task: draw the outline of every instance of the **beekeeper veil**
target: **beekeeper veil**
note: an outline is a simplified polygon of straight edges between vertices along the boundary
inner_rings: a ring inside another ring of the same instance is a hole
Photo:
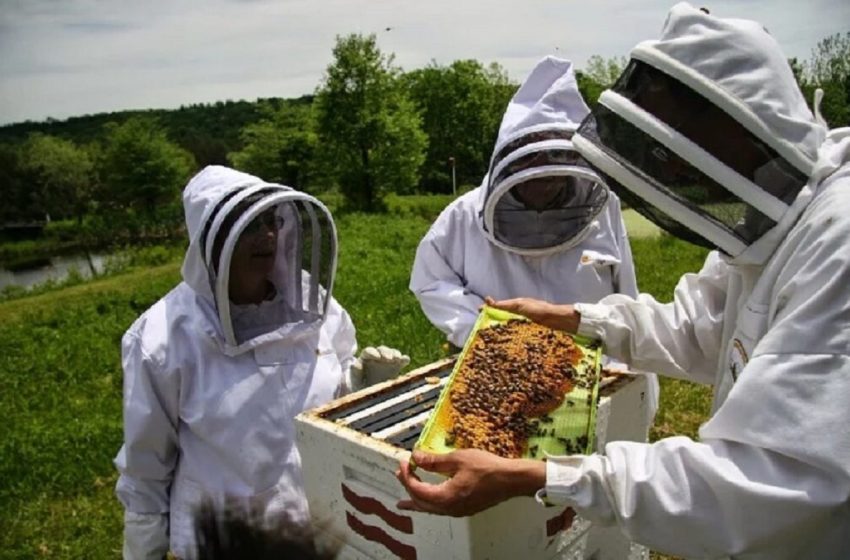
[[[763,264],[811,198],[812,190],[806,187],[827,129],[808,110],[784,54],[769,33],[756,22],[716,18],[683,2],[672,9],[659,40],[640,43],[632,52],[629,64],[612,89],[603,93],[593,114],[584,120],[573,141],[577,149],[624,201],[673,235],[720,250],[743,264]]]
[[[265,341],[284,336],[297,329],[319,324],[323,321],[330,300],[336,265],[337,249],[336,230],[330,213],[323,204],[311,196],[281,185],[266,183],[255,177],[222,167],[213,167],[204,170],[190,182],[184,194],[191,241],[183,271],[188,283],[198,292],[213,303],[228,353],[235,353]],[[235,287],[246,280],[264,286],[261,301],[244,302],[234,298]],[[190,212],[191,205],[204,207]],[[190,224],[191,218],[197,218],[197,223]]]
[[[579,123],[589,111],[579,92],[571,62],[549,56],[537,64],[511,101],[504,116],[488,172],[481,215],[483,231],[490,241],[503,249],[525,255],[542,255],[570,248],[583,240],[597,215],[604,209],[608,196],[607,188],[583,161],[573,147],[571,138]]]

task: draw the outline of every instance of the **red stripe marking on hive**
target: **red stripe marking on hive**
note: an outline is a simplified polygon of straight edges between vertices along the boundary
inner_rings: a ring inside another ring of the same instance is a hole
[[[379,501],[373,498],[358,495],[344,484],[341,484],[343,496],[348,503],[361,513],[377,515],[390,526],[399,531],[409,534],[413,534],[413,528],[412,517],[401,515],[389,509]]]
[[[551,537],[558,533],[558,532],[568,530],[572,525],[575,515],[575,511],[571,508],[567,508],[562,513],[557,516],[552,518],[546,522],[546,531],[547,537]]]
[[[349,512],[346,512],[347,524],[352,530],[367,540],[378,543],[384,546],[391,552],[403,560],[417,560],[417,553],[415,548],[409,545],[400,542],[386,532],[381,528],[365,524]]]

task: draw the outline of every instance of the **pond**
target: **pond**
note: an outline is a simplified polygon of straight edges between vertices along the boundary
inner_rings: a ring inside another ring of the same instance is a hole
[[[37,266],[12,270],[0,266],[0,291],[9,286],[17,286],[27,289],[50,280],[58,282],[68,277],[72,270],[76,270],[84,279],[93,276],[93,269],[96,274],[100,274],[104,271],[109,255],[97,254],[90,254],[91,259],[84,254],[57,256],[47,259],[44,263]]]

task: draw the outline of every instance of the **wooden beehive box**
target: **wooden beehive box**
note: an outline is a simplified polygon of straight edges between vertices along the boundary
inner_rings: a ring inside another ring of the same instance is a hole
[[[407,494],[394,475],[401,460],[407,460],[456,361],[452,357],[420,368],[396,379],[347,396],[316,409],[302,413],[296,419],[298,447],[301,454],[305,486],[314,521],[320,529],[320,540],[341,546],[340,559],[452,559],[529,560],[561,558],[584,558],[605,559],[646,557],[646,550],[631,544],[615,529],[591,528],[591,524],[567,508],[543,508],[531,498],[515,498],[471,517],[453,518],[397,510],[396,503]],[[596,450],[602,450],[606,441],[621,440],[645,441],[647,433],[645,403],[646,380],[639,376],[623,376],[603,382],[596,417]],[[440,481],[440,476],[418,471],[423,480]]]

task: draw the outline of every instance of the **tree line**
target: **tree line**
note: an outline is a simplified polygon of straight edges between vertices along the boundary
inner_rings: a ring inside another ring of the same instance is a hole
[[[379,211],[386,193],[447,193],[456,185],[477,185],[484,175],[505,106],[518,86],[498,64],[485,65],[475,60],[459,60],[447,65],[436,64],[406,72],[396,65],[393,55],[380,51],[374,35],[338,36],[331,61],[314,95],[293,99],[276,98],[184,106],[174,110],[125,111],[35,123],[27,122],[0,127],[0,185],[5,203],[0,209],[0,224],[45,220],[65,222],[70,229],[102,242],[113,237],[154,238],[172,234],[182,221],[179,193],[189,176],[207,164],[226,164],[308,192],[338,191],[350,210]],[[817,86],[826,91],[821,112],[832,127],[850,125],[850,33],[830,36],[819,43],[808,62],[788,61],[810,103]],[[579,89],[591,106],[620,73],[627,59],[593,57],[577,74]]]

